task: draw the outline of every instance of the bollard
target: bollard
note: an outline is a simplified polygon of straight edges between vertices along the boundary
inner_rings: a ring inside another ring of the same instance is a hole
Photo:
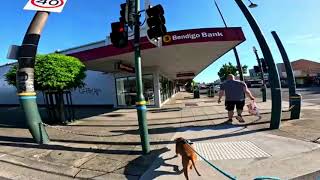
[[[194,98],[200,98],[200,93],[199,88],[194,88],[194,93],[193,91],[194,95]]]
[[[301,104],[301,99],[302,99],[300,94],[295,94],[294,96],[290,96],[289,99],[290,108],[291,114],[290,119],[298,119],[300,118]]]

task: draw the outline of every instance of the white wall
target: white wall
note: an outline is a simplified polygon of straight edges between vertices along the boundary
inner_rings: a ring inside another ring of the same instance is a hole
[[[80,105],[116,105],[116,101],[115,82],[114,77],[110,74],[105,74],[101,72],[93,71],[88,71],[86,72],[87,78],[86,76],[85,82],[86,86],[82,88],[74,90],[72,93],[72,96],[73,104]]]
[[[78,105],[116,105],[115,87],[115,83],[114,78],[112,75],[94,71],[86,71],[87,76],[85,80],[86,86],[83,88],[77,89],[72,92],[72,96],[73,104]],[[9,86],[5,80],[4,74],[10,69],[10,66],[2,66],[0,69],[0,105],[12,105],[19,104],[18,98],[16,94],[16,88],[13,86]],[[38,104],[44,104],[43,96],[41,92],[37,92],[37,100]]]

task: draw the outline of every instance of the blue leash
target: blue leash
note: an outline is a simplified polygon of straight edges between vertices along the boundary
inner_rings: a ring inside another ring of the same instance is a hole
[[[192,148],[189,142],[190,141],[186,141],[186,142],[195,153],[200,157],[208,164],[215,169],[227,177],[232,180],[237,180],[237,179],[236,177],[229,174],[213,164],[206,159],[202,156],[196,151]]]

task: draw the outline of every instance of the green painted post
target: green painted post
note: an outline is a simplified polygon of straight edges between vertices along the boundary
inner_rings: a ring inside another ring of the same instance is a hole
[[[39,144],[45,144],[49,143],[49,138],[47,133],[43,125],[38,109],[36,101],[36,93],[34,89],[34,70],[35,60],[37,49],[38,44],[42,30],[48,18],[49,14],[48,12],[37,12],[29,26],[25,36],[22,44],[19,50],[18,59],[17,82],[17,86],[18,94],[21,106],[25,114],[27,123],[29,130],[32,135],[33,139]]]
[[[289,89],[289,101],[291,112],[291,119],[298,119],[300,118],[301,106],[301,95],[296,93],[296,85],[295,78],[294,76],[292,67],[285,49],[280,39],[275,31],[273,31],[271,32],[275,40],[278,47],[284,63],[286,71],[287,76],[287,80]]]
[[[140,0],[135,0],[135,14],[134,35],[134,41],[135,55],[136,87],[137,91],[136,104],[137,113],[138,117],[139,127],[140,136],[141,140],[142,148],[144,154],[148,154],[150,151],[150,147],[148,131],[146,113],[147,109],[146,106],[146,102],[143,93],[143,84],[142,79],[141,64],[141,60],[140,39]]]
[[[245,5],[242,1],[243,0],[235,0],[235,1],[239,7],[246,18],[252,29],[255,35],[265,59],[266,62],[269,68],[269,78],[271,90],[272,104],[271,120],[270,124],[270,128],[273,129],[277,129],[280,127],[282,110],[282,102],[281,89],[279,75],[273,58],[271,52],[265,39],[259,27],[254,18],[249,11]]]
[[[262,80],[261,90],[262,94],[263,102],[266,102],[267,98],[266,97],[266,84],[264,78],[264,72],[262,67],[261,60],[258,55],[257,50],[254,46],[253,49],[253,50],[255,54],[258,64],[260,70],[261,82]]]

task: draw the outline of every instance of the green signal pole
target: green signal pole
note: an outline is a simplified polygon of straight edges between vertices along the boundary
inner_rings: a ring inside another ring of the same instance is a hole
[[[30,24],[24,38],[18,54],[18,68],[16,77],[17,79],[17,86],[18,94],[21,106],[25,114],[27,123],[29,130],[32,135],[34,140],[39,144],[45,144],[49,143],[49,138],[41,119],[38,109],[36,101],[36,93],[34,89],[34,71],[35,59],[37,51],[38,43],[40,39],[40,35],[50,13],[46,12],[38,11],[35,15]]]
[[[139,128],[140,135],[143,153],[144,154],[148,154],[150,151],[150,147],[148,131],[146,113],[147,109],[146,106],[146,102],[143,93],[143,84],[142,79],[141,64],[141,60],[140,39],[140,0],[135,0],[135,10],[134,14],[135,18],[134,27],[134,39],[135,59],[135,63],[136,83],[137,93],[136,102],[136,106],[138,118]]]
[[[271,91],[272,103],[272,109],[271,116],[270,129],[279,129],[281,121],[282,107],[282,100],[281,91],[280,80],[278,72],[271,52],[269,47],[265,39],[263,34],[254,18],[250,12],[242,1],[243,0],[235,0],[235,1],[246,18],[251,28],[255,35],[260,47],[263,54],[265,60],[269,68],[268,72],[269,74],[269,78]]]
[[[273,31],[271,32],[275,40],[283,60],[285,67],[287,75],[287,80],[289,88],[289,103],[291,111],[291,119],[298,119],[300,118],[301,106],[301,95],[296,93],[296,84],[294,75],[292,67],[285,49],[279,37],[275,31]]]

